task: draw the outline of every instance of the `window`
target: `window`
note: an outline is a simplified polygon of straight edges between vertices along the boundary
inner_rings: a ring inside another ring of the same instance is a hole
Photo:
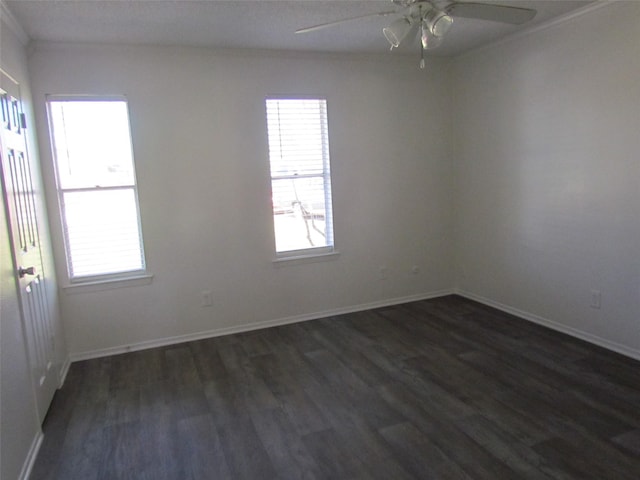
[[[273,211],[276,252],[279,257],[307,255],[309,253],[327,253],[333,251],[333,232],[330,171],[326,100],[311,98],[267,98],[266,105]]]
[[[134,164],[133,160],[127,103],[123,97],[62,97],[52,96],[47,98],[58,195],[63,227],[69,277],[72,282],[103,279],[107,276],[118,278],[145,271],[145,262],[140,224]]]

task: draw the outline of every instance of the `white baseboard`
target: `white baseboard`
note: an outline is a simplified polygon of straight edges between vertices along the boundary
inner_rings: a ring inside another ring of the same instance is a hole
[[[141,350],[215,337],[300,322],[361,311],[439,297],[452,294],[453,290],[449,289],[395,298],[317,312],[252,323],[236,326],[226,327],[195,333],[139,342],[134,344],[112,347],[90,351],[73,353],[69,356],[71,362],[103,357]]]
[[[58,388],[62,388],[66,379],[67,374],[69,370],[71,363],[71,359],[67,356],[64,361],[60,369],[58,379]]]
[[[461,296],[475,301],[532,322],[569,335],[637,360],[640,360],[640,351],[636,349],[608,340],[592,334],[554,321],[489,299],[473,293],[455,288],[454,293]]]
[[[39,428],[33,440],[27,456],[23,465],[22,470],[18,478],[20,480],[28,480],[30,476],[41,445],[43,438],[43,432]]]

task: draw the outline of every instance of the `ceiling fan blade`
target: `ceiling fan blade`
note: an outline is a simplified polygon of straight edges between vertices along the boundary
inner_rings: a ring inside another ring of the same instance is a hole
[[[296,34],[301,33],[306,33],[334,26],[343,23],[361,19],[371,17],[381,17],[391,15],[399,12],[395,11],[388,11],[350,17],[330,22],[299,29],[295,31]]]
[[[533,9],[481,3],[452,3],[446,7],[446,13],[452,16],[457,17],[469,18],[493,21],[519,25],[527,22],[533,19],[537,12]]]

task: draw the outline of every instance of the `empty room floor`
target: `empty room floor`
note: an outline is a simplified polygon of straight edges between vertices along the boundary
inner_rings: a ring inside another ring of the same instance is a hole
[[[640,363],[457,296],[436,299],[73,363],[63,388],[57,392],[43,427],[45,436],[30,479],[394,479],[593,479],[638,480],[640,469]]]

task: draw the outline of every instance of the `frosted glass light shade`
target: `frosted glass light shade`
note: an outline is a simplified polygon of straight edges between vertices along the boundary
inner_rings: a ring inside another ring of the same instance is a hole
[[[436,48],[442,43],[443,37],[435,36],[430,30],[425,21],[422,26],[421,33],[421,38],[422,48],[426,50]]]
[[[436,10],[433,10],[424,18],[430,32],[437,37],[441,37],[445,35],[451,27],[453,23],[453,18],[447,14]]]

